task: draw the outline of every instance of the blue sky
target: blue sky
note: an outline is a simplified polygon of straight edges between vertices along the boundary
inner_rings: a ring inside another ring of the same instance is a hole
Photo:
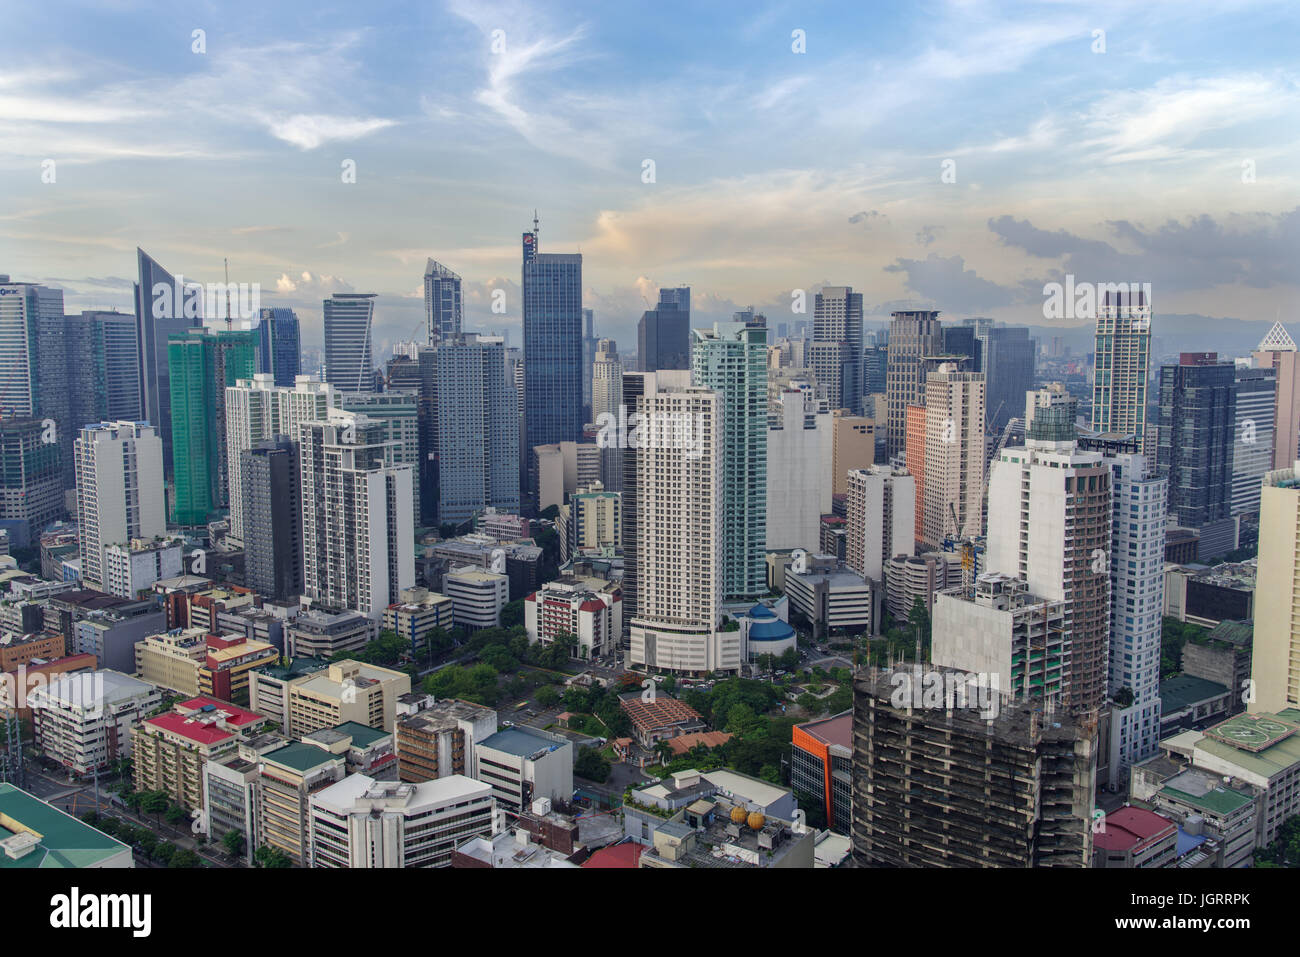
[[[1151,281],[1156,313],[1294,319],[1300,234],[1300,74],[1295,53],[1300,14],[1290,3],[994,4],[490,4],[446,4],[43,4],[7,12],[8,36],[20,38],[0,72],[0,272],[63,285],[69,310],[129,303],[135,245],[190,279],[220,280],[222,257],[230,257],[233,279],[261,283],[264,303],[299,308],[309,343],[319,336],[320,298],[334,290],[380,292],[380,345],[410,335],[420,321],[419,278],[430,255],[466,279],[471,327],[518,333],[519,234],[540,209],[543,251],[582,251],[587,304],[596,310],[598,330],[630,347],[633,324],[658,285],[690,284],[702,318],[754,303],[778,321],[790,317],[791,289],[851,283],[877,315],[902,302],[927,303],[948,313],[1042,323],[1042,284],[1072,271],[1081,281]],[[507,289],[507,315],[488,313],[492,288]],[[356,162],[356,183],[341,182],[343,161]],[[792,52],[792,31],[805,31],[806,53]],[[193,30],[205,30],[206,52],[193,53]],[[56,182],[41,182],[42,162],[53,159]],[[641,182],[644,160],[655,162],[655,183]],[[941,182],[944,161],[954,163],[955,182]]]

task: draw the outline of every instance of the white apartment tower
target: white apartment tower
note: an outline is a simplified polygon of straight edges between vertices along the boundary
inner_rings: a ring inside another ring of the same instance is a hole
[[[226,389],[227,460],[230,468],[230,537],[240,543],[244,542],[242,464],[241,452],[254,448],[277,435],[287,436],[291,441],[298,441],[298,426],[305,422],[326,420],[330,409],[338,405],[338,394],[333,386],[312,376],[298,375],[292,388],[275,386],[273,374],[255,374],[252,379],[242,379]]]
[[[384,424],[360,414],[331,409],[328,420],[303,423],[299,429],[304,567],[304,595],[333,610],[352,609],[377,620],[388,606],[399,601],[399,592],[414,585],[414,557],[413,468],[408,465],[385,466]]]
[[[766,478],[767,550],[801,548],[817,552],[820,535],[820,518],[831,511],[833,442],[833,420],[826,400],[818,397],[814,387],[807,383],[794,383],[781,390],[769,404]]]
[[[911,556],[914,552],[914,520],[917,491],[915,477],[905,470],[883,466],[872,466],[866,469],[849,469],[846,509],[846,564],[864,578],[883,583],[885,563],[897,555]]]
[[[1261,498],[1258,568],[1255,597],[1252,673],[1255,695],[1247,700],[1249,711],[1275,714],[1287,708],[1300,708],[1300,601],[1295,584],[1300,578],[1300,460],[1293,467],[1269,472],[1264,479]]]
[[[944,363],[928,375],[924,386],[926,423],[923,492],[923,541],[934,548],[940,546],[948,534],[955,538],[980,536],[983,532],[983,500],[985,449],[985,381],[983,373],[961,372],[954,363]],[[952,523],[955,511],[957,526]]]
[[[77,505],[83,582],[89,587],[107,591],[107,547],[129,542],[133,539],[151,539],[166,532],[162,442],[153,426],[143,422],[118,421],[84,426],[74,444]]]
[[[636,446],[634,478],[638,536],[636,547],[637,605],[630,627],[629,664],[692,674],[738,670],[741,663],[740,632],[718,633],[722,595],[722,522],[723,496],[721,410],[719,395],[711,389],[689,386],[688,372],[645,373],[645,394],[638,399],[640,434],[628,436]]]

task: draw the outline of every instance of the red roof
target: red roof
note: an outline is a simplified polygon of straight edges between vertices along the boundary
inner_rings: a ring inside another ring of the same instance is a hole
[[[1146,809],[1131,807],[1123,807],[1105,816],[1102,829],[1094,835],[1094,846],[1106,850],[1123,850],[1134,849],[1176,831],[1176,826],[1172,821]]]
[[[175,705],[177,712],[195,712],[210,704],[217,711],[225,712],[227,716],[226,723],[238,727],[262,720],[263,716],[250,710],[242,708],[232,703],[205,696],[199,696]]]
[[[145,723],[179,735],[201,744],[211,745],[232,737],[234,733],[222,729],[214,724],[206,724],[192,720],[185,715],[173,712],[145,720]]]
[[[627,842],[605,847],[595,852],[581,867],[588,868],[636,868],[642,853],[647,849],[645,845],[635,842]]]

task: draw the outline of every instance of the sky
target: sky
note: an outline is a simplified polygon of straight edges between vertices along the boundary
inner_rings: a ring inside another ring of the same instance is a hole
[[[863,293],[869,322],[905,305],[1043,326],[1043,285],[1072,274],[1078,282],[1151,282],[1156,332],[1165,316],[1297,321],[1300,249],[1300,6],[1282,2],[821,4],[817,3],[526,3],[53,3],[7,10],[6,35],[18,39],[0,66],[0,273],[63,287],[66,310],[130,306],[137,246],[186,279],[219,282],[228,257],[232,281],[259,283],[262,304],[297,308],[306,346],[320,345],[320,300],[335,291],[378,292],[376,354],[423,333],[421,274],[431,256],[465,278],[466,329],[504,333],[519,346],[520,235],[538,211],[542,252],[582,252],[585,305],[595,310],[597,333],[634,348],[636,321],[661,286],[689,284],[700,323],[753,304],[777,323],[795,319],[796,291],[846,284]],[[505,289],[506,314],[489,311],[494,289]]]

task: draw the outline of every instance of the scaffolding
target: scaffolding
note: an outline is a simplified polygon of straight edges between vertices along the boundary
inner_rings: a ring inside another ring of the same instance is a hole
[[[21,736],[21,721],[15,708],[0,709],[0,722],[3,726],[4,750],[0,757],[0,783],[9,783],[21,788],[25,786],[25,780]]]

